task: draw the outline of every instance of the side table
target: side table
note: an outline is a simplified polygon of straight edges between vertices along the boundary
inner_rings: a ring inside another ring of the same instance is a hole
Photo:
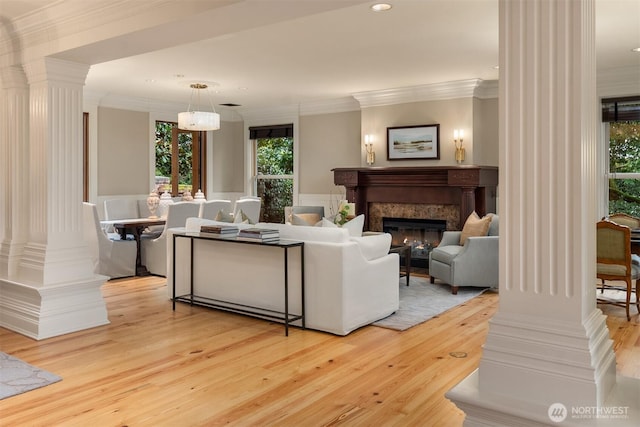
[[[406,278],[406,286],[409,286],[410,281],[411,265],[411,251],[412,247],[408,245],[392,245],[390,248],[389,253],[398,253],[401,258],[404,258],[405,263],[404,270],[404,275]]]

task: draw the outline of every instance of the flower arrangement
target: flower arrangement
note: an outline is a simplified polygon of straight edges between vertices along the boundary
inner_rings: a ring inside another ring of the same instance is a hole
[[[340,226],[341,226],[347,222],[348,222],[348,216],[350,216],[350,205],[347,203],[343,203],[340,207],[334,219],[334,223]]]

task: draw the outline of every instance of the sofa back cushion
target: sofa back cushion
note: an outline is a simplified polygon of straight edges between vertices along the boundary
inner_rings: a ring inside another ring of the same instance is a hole
[[[311,226],[296,226],[288,224],[259,223],[257,227],[274,228],[280,230],[280,237],[284,239],[298,240],[308,242],[316,242],[339,243],[347,242],[349,239],[349,234],[348,230],[340,228],[327,228]]]

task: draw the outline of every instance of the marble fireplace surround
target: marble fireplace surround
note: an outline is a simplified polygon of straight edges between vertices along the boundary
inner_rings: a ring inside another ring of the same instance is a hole
[[[496,189],[498,182],[498,167],[462,165],[458,166],[404,167],[334,168],[334,184],[345,186],[347,201],[356,203],[356,214],[365,214],[365,230],[382,231],[382,217],[443,219],[447,221],[447,230],[459,230],[465,219],[474,210],[481,216],[489,212],[496,212]]]

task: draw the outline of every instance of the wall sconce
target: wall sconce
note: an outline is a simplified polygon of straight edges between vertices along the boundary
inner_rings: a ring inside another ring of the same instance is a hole
[[[456,129],[454,132],[455,155],[455,159],[458,164],[461,164],[465,159],[465,149],[463,146],[463,138],[464,132],[461,128],[460,130]]]
[[[365,138],[365,139],[366,161],[367,165],[373,165],[375,162],[375,153],[373,149],[372,136],[366,133]]]

